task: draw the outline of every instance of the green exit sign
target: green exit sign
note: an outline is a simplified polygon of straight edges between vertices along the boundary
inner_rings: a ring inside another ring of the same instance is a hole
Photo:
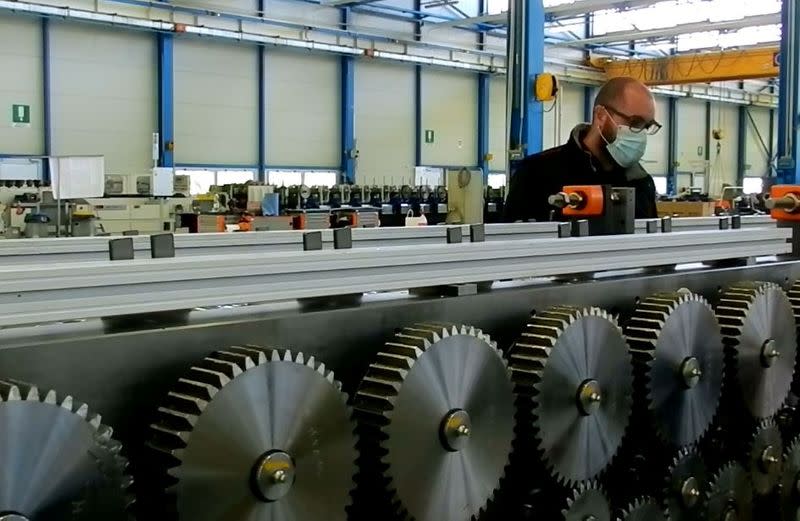
[[[31,110],[29,105],[15,104],[12,107],[12,126],[17,127],[30,127]]]

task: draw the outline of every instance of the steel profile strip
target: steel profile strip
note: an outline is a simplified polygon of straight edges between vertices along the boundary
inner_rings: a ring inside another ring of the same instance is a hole
[[[640,235],[417,246],[404,246],[306,252],[240,255],[233,259],[227,255],[185,258],[92,262],[60,266],[46,265],[0,268],[0,326],[5,326],[154,312],[199,307],[270,302],[378,291],[394,291],[423,287],[615,270],[790,253],[790,230],[774,228],[733,230],[724,233],[706,232],[679,232],[666,235]]]

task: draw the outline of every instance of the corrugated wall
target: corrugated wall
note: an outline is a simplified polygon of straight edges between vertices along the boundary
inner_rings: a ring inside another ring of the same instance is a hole
[[[210,164],[255,165],[258,160],[258,80],[257,53],[255,47],[195,38],[179,38],[174,45],[175,77],[175,162],[181,164]]]
[[[425,142],[423,134],[422,163],[426,165],[450,165],[454,166],[475,165],[477,161],[477,111],[478,105],[477,94],[478,88],[477,75],[469,73],[455,73],[448,71],[430,69],[422,71],[422,133],[431,130],[435,134],[433,143]]]
[[[151,34],[63,22],[51,24],[51,75],[52,155],[105,155],[106,172],[133,175],[147,173],[152,166],[152,133],[157,130],[156,59],[156,41]]]
[[[28,154],[32,155],[44,153],[43,125],[42,50],[41,23],[36,19],[6,16],[0,16],[0,72],[0,111],[0,153]],[[30,105],[31,127],[12,127],[11,112],[13,104]]]
[[[340,69],[340,59],[334,56],[316,55],[305,52],[286,52],[269,50],[265,55],[266,135],[265,157],[269,165],[338,168],[341,158],[340,98],[341,94]]]
[[[357,63],[355,90],[355,136],[360,154],[357,165],[356,180],[357,184],[404,184],[412,181],[415,163],[415,67],[363,61]]]

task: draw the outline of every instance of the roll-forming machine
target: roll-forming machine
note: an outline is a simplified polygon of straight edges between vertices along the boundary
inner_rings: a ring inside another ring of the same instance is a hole
[[[109,238],[0,243],[0,517],[1,521],[64,520],[400,520],[437,521],[496,520],[703,520],[796,519],[800,511],[800,420],[796,410],[796,319],[800,314],[800,271],[795,228],[764,220],[639,222],[639,234],[582,236],[579,225],[555,223],[439,228],[173,237],[174,254],[149,259],[147,238],[131,238],[133,260],[107,260]]]

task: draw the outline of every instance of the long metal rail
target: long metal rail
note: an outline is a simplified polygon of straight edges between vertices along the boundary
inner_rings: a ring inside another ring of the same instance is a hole
[[[791,230],[767,227],[713,232],[708,231],[557,239],[544,239],[416,246],[398,246],[300,252],[278,252],[266,254],[219,255],[181,258],[91,262],[62,265],[0,266],[0,327],[98,317],[107,317],[213,306],[259,303],[482,282],[626,269],[786,254],[791,252]]]
[[[175,234],[176,257],[201,256],[224,254],[233,255],[250,253],[295,252],[303,250],[303,231],[269,231],[265,232],[194,234]],[[108,259],[108,237],[88,237],[84,238],[65,238],[21,239],[0,241],[0,266],[99,261]],[[356,228],[352,230],[353,248],[388,246],[441,244],[446,242],[447,228],[460,228],[465,241],[469,241],[469,226],[429,226],[410,228]],[[490,224],[485,227],[486,241],[523,240],[558,237],[558,223],[514,223],[510,224]],[[719,229],[720,221],[730,219],[715,217],[672,219],[672,226],[674,231]],[[133,241],[136,257],[150,257],[149,236],[134,236]],[[741,221],[743,228],[767,226],[773,224],[769,216],[744,216]],[[332,230],[322,230],[323,249],[332,249],[334,244]],[[636,220],[636,233],[646,233],[648,220]]]

